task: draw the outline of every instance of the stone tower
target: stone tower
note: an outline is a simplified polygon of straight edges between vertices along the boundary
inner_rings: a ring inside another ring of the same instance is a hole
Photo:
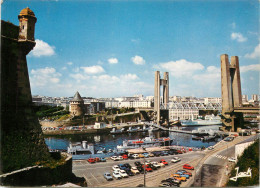
[[[164,79],[161,79],[160,77],[160,73],[161,72],[157,71],[155,73],[155,80],[154,97],[154,111],[156,115],[156,123],[159,124],[161,117],[161,110],[160,105],[161,107],[160,98],[160,87],[162,84],[163,88],[163,106],[166,107],[169,101],[169,74],[168,72],[164,72]],[[168,118],[169,117],[165,118],[168,119]]]
[[[27,7],[28,8],[23,9],[18,16],[19,22],[20,31],[19,32],[19,40],[25,40],[34,41],[35,24],[37,20],[33,11]]]
[[[20,27],[9,22],[1,21],[1,126],[1,163],[1,171],[6,172],[34,165],[35,162],[42,161],[49,159],[49,152],[44,140],[40,124],[32,107],[32,99],[27,64],[26,55],[32,50],[35,45],[34,36],[34,29],[36,18],[33,12],[28,8],[22,10],[18,17],[20,22]],[[32,32],[22,31],[24,24],[26,25],[24,29],[29,27]],[[19,37],[19,35],[24,37]]]
[[[70,113],[75,116],[80,116],[84,115],[85,110],[84,109],[84,102],[80,95],[78,91],[77,91],[74,96],[74,97],[70,102]]]
[[[239,60],[237,56],[232,56],[231,59],[231,63],[229,63],[229,59],[227,54],[223,54],[222,56],[221,54],[221,81],[222,103],[222,114],[224,117],[223,121],[224,125],[228,127],[231,131],[235,131],[234,119],[236,118],[235,114],[233,112],[235,107],[241,107],[242,105],[242,97],[241,86],[240,75],[239,64]]]

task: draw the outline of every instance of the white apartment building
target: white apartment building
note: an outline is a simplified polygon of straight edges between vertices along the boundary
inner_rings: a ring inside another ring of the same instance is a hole
[[[222,98],[210,97],[206,97],[205,99],[204,97],[204,103],[206,104],[211,103],[215,104],[213,103],[222,103]]]
[[[242,103],[248,102],[248,95],[242,95]]]
[[[253,94],[251,98],[253,101],[259,101],[259,96],[257,94]]]
[[[106,101],[105,104],[105,108],[118,108],[119,106],[119,101],[113,100],[109,101]]]
[[[192,117],[195,119],[197,119],[199,115],[199,109],[185,109],[180,108],[176,109],[169,109],[169,120],[172,121],[176,120],[180,119],[178,120],[192,119]]]

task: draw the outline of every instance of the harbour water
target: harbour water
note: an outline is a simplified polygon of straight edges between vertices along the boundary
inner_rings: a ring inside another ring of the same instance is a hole
[[[66,150],[70,143],[86,141],[90,143],[94,144],[96,150],[101,150],[104,148],[107,150],[116,148],[116,146],[122,144],[123,140],[127,140],[140,139],[148,136],[148,132],[136,132],[138,133],[133,133],[115,134],[117,135],[109,134],[101,134],[95,135],[91,134],[73,135],[68,135],[46,136],[45,141],[49,148],[52,149]],[[173,139],[172,145],[184,146],[201,148],[202,147],[208,147],[214,145],[218,140],[207,142],[198,141],[192,140],[192,135],[188,134],[179,133],[163,131],[157,131],[153,133],[156,138],[160,137],[164,137],[168,136]],[[183,127],[183,130],[191,130],[206,129],[219,130],[220,126],[216,125],[212,125],[210,126],[205,126]]]

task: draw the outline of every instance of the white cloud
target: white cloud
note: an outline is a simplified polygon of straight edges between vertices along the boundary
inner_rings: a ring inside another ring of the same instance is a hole
[[[204,66],[200,63],[196,63],[190,62],[184,59],[182,59],[180,60],[167,62],[165,63],[160,63],[159,65],[155,65],[154,68],[157,69],[162,69],[171,73],[172,76],[177,77],[185,76],[189,76],[195,72],[199,70],[203,70],[204,68]]]
[[[251,64],[253,65],[240,66],[240,71],[241,73],[251,71],[260,71],[260,64]]]
[[[252,53],[248,53],[244,56],[247,58],[253,59],[258,58],[260,57],[260,44],[258,44],[255,48],[253,52]]]
[[[97,65],[97,66],[83,67],[79,67],[84,70],[85,73],[90,74],[96,74],[105,72],[103,68],[101,66]]]
[[[51,56],[55,54],[55,50],[54,52],[55,47],[53,46],[51,46],[47,43],[41,40],[37,39],[34,41],[36,42],[36,46],[34,48],[30,53],[30,55],[37,57],[46,56]]]
[[[243,42],[247,41],[247,38],[245,37],[240,33],[234,33],[234,31],[231,35],[231,39],[234,40],[235,40],[239,42]]]
[[[117,64],[118,63],[118,59],[116,58],[112,58],[108,59],[108,62],[111,64]]]
[[[131,58],[132,62],[137,65],[144,65],[145,63],[145,59],[144,61],[143,57],[136,55],[136,56]]]
[[[126,75],[121,75],[120,77],[121,79],[129,81],[130,80],[134,80],[138,79],[138,76],[135,74],[124,74]]]
[[[90,79],[90,76],[78,73],[74,74],[69,74],[70,77],[74,79],[78,82],[82,82],[80,81],[84,80]]]
[[[212,84],[217,82],[218,83],[220,82],[221,76],[221,72],[220,68],[218,68],[214,66],[209,66],[204,73],[198,74],[193,76],[192,78],[198,81],[205,83],[210,83]]]
[[[67,70],[67,67],[63,67],[60,69],[64,70]]]
[[[31,72],[32,78],[31,76],[31,81],[32,85],[40,87],[53,84],[56,84],[60,82],[60,78],[62,75],[60,73],[56,72],[56,69],[51,67],[44,67],[46,68],[36,69],[32,69]]]
[[[68,65],[73,65],[73,62],[67,62]]]

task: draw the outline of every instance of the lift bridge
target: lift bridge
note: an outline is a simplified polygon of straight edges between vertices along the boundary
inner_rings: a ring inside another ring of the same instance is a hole
[[[163,104],[160,105],[160,109],[164,110],[177,109],[188,109],[205,110],[216,110],[220,112],[221,112],[222,108],[222,107],[221,103],[205,103],[189,102],[171,102],[165,105]]]

